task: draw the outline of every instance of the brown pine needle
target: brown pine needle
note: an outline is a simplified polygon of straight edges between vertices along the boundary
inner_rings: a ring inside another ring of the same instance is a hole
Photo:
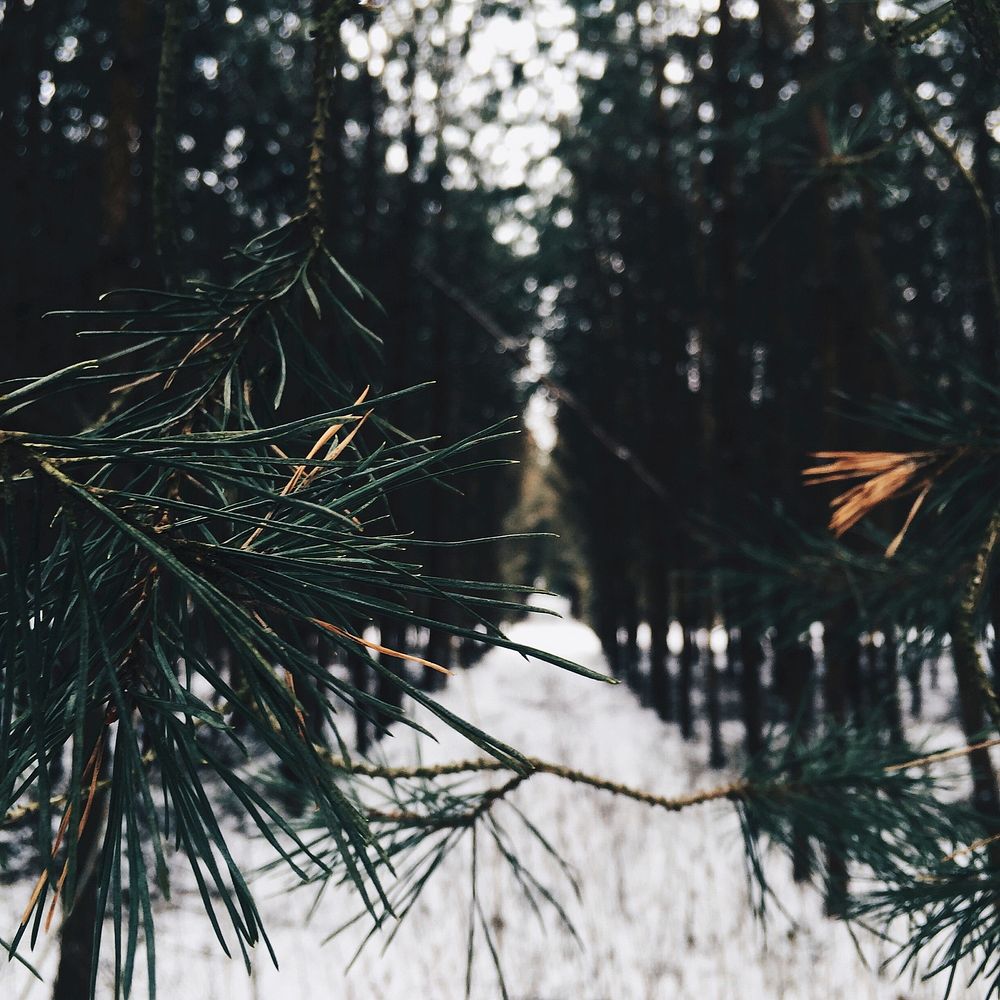
[[[939,456],[936,451],[894,452],[862,451],[833,451],[829,452],[813,452],[810,457],[821,460],[829,460],[827,464],[812,467],[804,470],[803,475],[813,482],[830,481],[858,478],[880,472],[905,462],[917,462],[924,464]]]
[[[936,451],[894,452],[877,452],[845,451],[813,453],[813,458],[827,461],[804,470],[803,475],[808,486],[857,479],[864,480],[835,497],[831,502],[832,513],[829,527],[839,538],[880,505],[919,489],[919,494],[911,507],[903,526],[885,551],[888,558],[894,555],[927,495],[938,472],[918,478],[918,474],[941,457]]]
[[[135,379],[126,383],[123,383],[110,389],[109,392],[113,394],[129,392],[138,386],[162,377],[163,372],[156,371]]]
[[[92,773],[91,782],[77,833],[78,838],[82,835],[87,824],[97,794],[100,768],[100,763],[103,756],[103,739],[99,739],[98,748],[100,752]],[[69,859],[67,858],[61,871],[44,925],[45,932],[49,930],[68,874],[69,866]]]
[[[341,637],[349,639],[372,650],[388,656],[420,664],[451,677],[452,671],[438,664],[420,657],[391,649],[369,641],[327,622],[314,618],[309,618],[311,623]]]
[[[219,331],[205,333],[185,355],[171,373],[168,377],[164,385],[165,389],[169,389],[181,368],[194,356],[202,350],[221,337],[225,331]]]
[[[331,461],[341,454],[367,419],[372,411],[368,410],[360,419],[352,416],[330,426],[320,437],[306,456],[307,460],[315,458],[321,448],[329,442],[345,425],[351,419],[358,420],[356,425],[341,444],[337,446],[326,460]],[[312,477],[322,470],[322,467],[315,467],[306,477],[306,465],[299,465],[294,468],[292,475],[281,490],[278,496],[286,496],[294,490],[305,476],[304,485]],[[241,546],[243,550],[249,549],[252,544],[264,531],[265,525],[261,524],[255,529]],[[358,405],[366,399],[370,391],[370,384],[361,393],[353,405]],[[273,511],[269,511],[263,521],[270,521],[273,516]]]
[[[922,505],[931,488],[932,483],[928,480],[926,484],[912,505],[904,523],[902,527],[885,551],[886,558],[892,558],[898,549],[916,514]]]
[[[943,863],[956,860],[981,848],[987,846],[1000,840],[1000,833],[982,838],[980,838],[942,858]]]
[[[293,699],[293,706],[297,721],[300,736],[305,740],[306,734],[306,728],[305,717],[298,701],[295,685],[294,678],[291,672],[286,669],[284,672],[285,683]]]
[[[369,409],[360,419],[342,441],[332,447],[323,461],[331,462],[336,460],[350,444],[373,411]],[[324,470],[324,466],[315,466],[302,480],[302,487],[308,486],[313,480],[317,476]]]
[[[99,736],[95,746],[82,773],[82,780],[86,781],[89,773],[91,777],[84,813],[78,828],[78,836],[82,833],[88,818],[98,787],[98,780],[104,749],[103,733]],[[48,880],[49,872],[47,867],[39,876],[21,920],[22,927],[27,923],[38,899]],[[50,855],[54,859],[60,847],[71,817],[72,803],[64,812]],[[48,931],[59,896],[67,874],[68,859],[58,881],[56,893],[45,924],[45,930]]]
[[[349,419],[355,419],[350,417],[339,423],[334,424],[324,432],[314,445],[306,457],[308,460],[314,458],[319,452],[339,431]],[[370,391],[370,386],[366,386],[354,403],[355,406],[360,405],[367,397]]]

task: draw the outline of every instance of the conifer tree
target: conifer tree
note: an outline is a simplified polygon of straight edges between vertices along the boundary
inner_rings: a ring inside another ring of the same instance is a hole
[[[99,197],[85,207],[101,236],[100,268],[76,270],[70,253],[45,272],[35,247],[4,279],[3,297],[33,330],[30,310],[49,294],[59,319],[101,346],[95,356],[33,378],[30,342],[0,396],[0,834],[38,865],[23,920],[3,942],[29,961],[29,946],[64,912],[58,996],[94,994],[100,957],[110,955],[117,995],[126,995],[139,960],[154,984],[155,903],[169,892],[171,865],[187,864],[223,949],[248,954],[267,937],[244,872],[218,819],[220,803],[235,807],[300,881],[343,880],[375,929],[407,915],[440,863],[465,838],[490,838],[533,900],[565,917],[554,891],[524,871],[504,823],[550,849],[530,820],[503,809],[521,785],[542,775],[603,789],[669,812],[725,801],[741,818],[749,869],[761,911],[768,900],[765,842],[783,848],[800,877],[820,884],[830,915],[867,924],[908,918],[905,960],[951,973],[971,954],[992,989],[999,981],[997,743],[1000,709],[983,649],[998,602],[996,329],[1000,327],[993,166],[986,114],[996,93],[993,7],[956,2],[885,26],[854,4],[814,6],[808,23],[777,0],[763,0],[755,15],[727,6],[676,33],[650,4],[633,13],[580,5],[580,38],[605,68],[581,81],[581,115],[558,149],[568,179],[539,214],[550,216],[536,254],[521,274],[492,241],[492,218],[520,211],[512,195],[449,185],[448,157],[418,126],[421,115],[448,116],[445,96],[420,107],[418,74],[447,75],[451,50],[433,41],[424,14],[387,42],[401,58],[401,84],[393,99],[369,65],[344,54],[372,15],[339,2],[232,23],[225,59],[200,55],[193,75],[177,53],[221,49],[210,3],[185,14],[174,0],[156,12],[125,0],[104,125],[81,125],[85,92],[94,79],[66,50],[53,92],[47,50],[60,14],[51,5],[8,4],[0,69],[9,83],[4,153],[18,194],[39,180],[78,175]],[[522,754],[455,716],[434,698],[455,642],[487,644],[550,660],[556,667],[590,673],[560,657],[525,648],[503,635],[493,619],[521,611],[509,584],[472,579],[448,529],[483,526],[493,571],[504,508],[481,483],[517,451],[502,419],[521,400],[484,331],[516,359],[525,345],[504,332],[517,330],[532,296],[555,366],[546,385],[561,401],[556,475],[567,485],[560,518],[573,521],[589,576],[589,613],[613,671],[688,737],[708,735],[710,761],[734,755],[722,742],[725,715],[743,721],[742,774],[706,791],[669,799]],[[897,687],[900,662],[918,692],[927,651],[951,648],[965,744],[936,754],[905,744]],[[404,694],[480,748],[484,756],[437,766],[393,768],[362,758],[368,738],[398,724],[418,727],[403,709]],[[219,150],[208,137],[224,123],[243,68],[280,83]],[[739,633],[739,678],[695,645],[696,632]],[[57,223],[44,191],[2,210],[18,230]],[[935,776],[946,761],[968,758],[973,789],[968,805],[953,798]],[[126,287],[77,312],[63,299],[139,271],[146,288]],[[198,254],[213,227],[246,237],[224,261]],[[103,16],[70,17],[97,52],[107,31]],[[238,173],[243,146],[265,148],[278,163]],[[488,920],[472,908],[471,940],[497,955]],[[463,357],[464,382],[413,386]],[[380,107],[397,101],[399,134],[380,133]],[[404,158],[393,180],[376,166],[390,143]],[[822,490],[845,483],[827,532]],[[673,662],[666,646],[673,619],[685,640]],[[653,630],[647,661],[638,645],[640,620]],[[482,266],[469,277],[458,268],[483,247]],[[822,623],[822,655],[814,655],[810,628]],[[472,503],[453,500],[449,485],[462,483]],[[91,149],[84,128],[106,131]]]

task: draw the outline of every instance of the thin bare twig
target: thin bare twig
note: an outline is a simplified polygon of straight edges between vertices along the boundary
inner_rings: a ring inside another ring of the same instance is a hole
[[[747,797],[762,788],[741,780],[694,791],[678,796],[664,796],[536,757],[526,757],[523,762],[525,770],[497,789],[485,794],[486,808],[536,774],[548,774],[570,782],[584,785],[670,812],[678,812],[689,807],[721,800],[736,801]],[[451,761],[437,765],[393,766],[353,761],[334,755],[324,747],[314,744],[313,749],[334,769],[354,776],[393,781],[425,779],[467,774],[512,771],[513,765],[489,758],[475,758]],[[917,767],[924,767],[962,757],[979,750],[1000,746],[1000,737],[959,748],[923,756],[883,768],[887,774]],[[39,802],[30,802],[9,811],[0,821],[0,829],[16,825],[39,810]],[[365,812],[370,822],[416,820],[418,814],[388,813],[372,810]],[[60,793],[49,800],[50,806],[56,807],[66,802],[67,797]],[[149,752],[141,759],[146,766],[156,760],[155,752]],[[100,791],[111,782],[105,779],[95,787]],[[771,785],[768,790],[773,791],[783,786]],[[461,817],[452,817],[452,826]],[[202,719],[196,718],[193,724],[198,725]]]

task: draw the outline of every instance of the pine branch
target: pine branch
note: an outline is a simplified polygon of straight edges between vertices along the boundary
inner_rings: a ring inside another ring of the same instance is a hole
[[[1000,731],[1000,708],[978,640],[977,615],[986,585],[989,565],[1000,536],[1000,508],[992,514],[984,537],[969,568],[964,592],[958,608],[956,633],[953,637],[955,668],[961,682],[977,688],[984,708],[995,730]]]
[[[528,770],[516,775],[517,784],[502,787],[504,795],[536,774],[546,774],[649,805],[670,812],[678,812],[690,807],[720,800],[738,801],[766,791],[769,795],[784,788],[792,790],[798,787],[795,783],[760,785],[741,780],[694,791],[678,796],[664,796],[536,757],[525,757]],[[361,762],[334,755],[325,747],[314,743],[314,750],[336,771],[354,776],[393,782],[405,780],[427,780],[459,775],[508,771],[510,767],[497,759],[480,758],[451,761],[436,765],[392,766]],[[891,774],[915,768],[923,768],[965,757],[972,753],[1000,746],[1000,737],[962,747],[921,756],[885,766],[884,773]],[[38,811],[40,803],[32,802],[9,810],[0,821],[0,828],[13,827]],[[404,821],[418,818],[414,814],[384,814],[373,811],[368,815],[386,822],[394,815]],[[65,805],[66,796],[61,794],[49,798],[50,807]],[[153,764],[157,758],[154,750],[143,755],[144,764]],[[105,781],[97,784],[98,789],[107,788],[111,782]],[[226,712],[225,705],[215,708],[219,716]],[[195,726],[203,725],[203,720],[194,719]]]

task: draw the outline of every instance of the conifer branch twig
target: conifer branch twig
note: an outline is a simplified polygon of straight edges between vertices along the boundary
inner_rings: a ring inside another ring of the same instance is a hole
[[[740,780],[675,796],[665,796],[537,757],[526,757],[528,769],[498,788],[484,794],[489,806],[535,775],[546,774],[671,812],[679,812],[689,807],[724,800],[735,801],[765,789],[748,781]],[[492,758],[474,758],[450,761],[436,765],[394,766],[350,761],[332,754],[324,747],[315,744],[313,748],[333,769],[361,777],[393,781],[406,780],[428,780],[450,776],[509,771],[510,765]],[[999,737],[962,747],[923,756],[883,768],[886,774],[918,767],[924,767],[964,757],[974,752],[1000,746]],[[30,802],[9,811],[0,821],[0,829],[14,826],[39,810],[40,803]],[[431,818],[408,813],[392,813],[370,810],[365,813],[370,820],[387,822],[392,816],[398,821],[422,819],[430,822]],[[52,796],[48,805],[57,807],[65,803],[66,795]],[[148,751],[141,759],[146,766],[155,762],[156,754]],[[769,792],[793,788],[793,783],[767,786]],[[97,791],[107,787],[111,782],[106,780],[96,784]],[[194,724],[199,725],[202,719],[195,719]]]

